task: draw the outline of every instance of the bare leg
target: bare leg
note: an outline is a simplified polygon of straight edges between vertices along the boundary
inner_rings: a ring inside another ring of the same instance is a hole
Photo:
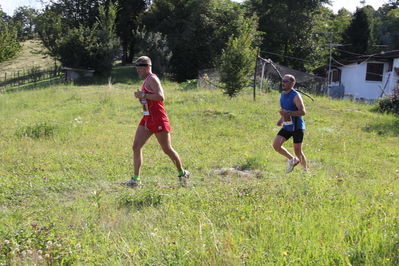
[[[171,142],[171,138],[169,132],[165,131],[164,131],[160,133],[156,133],[155,135],[165,154],[167,154],[173,162],[179,172],[183,170],[182,164],[180,158],[178,154],[172,147]]]
[[[147,130],[146,130],[144,126],[139,125],[136,131],[132,149],[133,149],[134,172],[134,175],[140,176],[140,171],[143,159],[142,153],[142,149],[153,133],[151,131]]]
[[[285,141],[286,143],[286,139],[283,137],[279,135],[277,135],[275,139],[273,144],[273,148],[279,153],[284,156],[288,159],[292,159],[293,157],[294,156],[290,154],[286,148],[282,146]]]
[[[303,152],[302,147],[302,143],[294,143],[294,151],[296,155],[299,159],[301,164],[304,168],[306,171],[307,169],[307,160]]]

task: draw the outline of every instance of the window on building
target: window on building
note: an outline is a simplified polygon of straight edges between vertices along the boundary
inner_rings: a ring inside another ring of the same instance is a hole
[[[339,71],[337,69],[333,69],[335,70],[332,70],[332,82],[339,82]]]
[[[382,81],[383,74],[383,70],[384,64],[380,63],[368,63],[367,65],[366,80],[369,81]]]

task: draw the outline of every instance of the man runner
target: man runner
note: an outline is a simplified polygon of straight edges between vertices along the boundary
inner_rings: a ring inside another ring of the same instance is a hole
[[[134,173],[133,177],[128,181],[123,183],[124,185],[134,187],[138,186],[140,181],[140,172],[143,160],[142,151],[143,147],[153,134],[156,138],[164,153],[168,155],[176,167],[178,172],[179,182],[184,181],[190,177],[190,173],[183,169],[180,158],[177,152],[172,148],[170,132],[171,128],[164,106],[164,92],[159,79],[156,75],[152,73],[152,63],[150,58],[146,56],[141,56],[136,61],[136,68],[139,75],[144,80],[141,91],[135,91],[134,96],[139,100],[143,107],[143,116],[136,131],[132,149],[133,149]]]
[[[293,171],[294,167],[300,163],[304,167],[304,171],[307,171],[307,161],[302,149],[302,145],[304,137],[305,128],[305,123],[302,116],[306,114],[305,107],[301,95],[295,90],[293,88],[296,82],[295,76],[287,74],[282,80],[282,86],[283,92],[281,95],[280,102],[281,110],[279,111],[281,118],[277,123],[278,126],[284,126],[278,133],[273,144],[273,148],[279,153],[288,159],[288,166],[286,172],[289,173]],[[282,146],[290,137],[293,137],[294,154],[298,157],[295,157]]]

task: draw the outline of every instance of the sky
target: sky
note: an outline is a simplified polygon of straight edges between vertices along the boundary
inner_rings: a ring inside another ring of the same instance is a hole
[[[38,9],[42,8],[39,0],[1,0],[0,6],[5,13],[11,17],[14,13],[15,9],[21,6],[26,6]],[[360,7],[360,0],[331,0],[334,6],[328,6],[336,13],[343,7],[352,12],[356,11],[356,7]],[[372,5],[376,10],[385,3],[388,3],[388,0],[365,0],[367,5]],[[242,0],[233,0],[237,2],[242,2]]]

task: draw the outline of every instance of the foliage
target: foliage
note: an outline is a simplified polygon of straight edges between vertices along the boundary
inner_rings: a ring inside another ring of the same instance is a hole
[[[220,69],[222,88],[225,94],[227,94],[230,98],[236,96],[244,87],[248,86],[249,81],[248,77],[252,72],[255,66],[257,51],[257,42],[259,38],[259,35],[256,30],[257,24],[257,19],[255,15],[253,18],[247,19],[242,18],[242,25],[237,35],[232,35],[229,40],[226,50],[222,53]]]
[[[42,72],[41,68],[38,66],[33,66],[35,67],[31,67],[28,71],[28,74],[30,78],[33,82],[37,82],[41,77],[43,73]]]
[[[379,39],[382,44],[386,44],[388,45],[387,50],[395,50],[399,49],[399,9],[394,9],[389,11],[386,15],[378,28],[381,33],[379,36]]]
[[[35,28],[35,20],[38,15],[38,11],[32,8],[25,6],[21,6],[23,7],[18,7],[14,12],[14,14],[12,18],[13,23],[17,26],[18,30],[18,40],[21,40],[19,41],[25,40],[32,39],[36,37]]]
[[[399,116],[399,86],[397,86],[394,90],[392,94],[385,97],[379,100],[377,106],[377,111],[381,112],[382,113],[390,113],[395,114]]]
[[[218,1],[216,0],[191,0],[187,1],[173,0],[155,0],[152,5],[149,11],[143,14],[142,19],[147,31],[152,32],[159,32],[167,39],[169,48],[172,52],[172,56],[170,60],[170,72],[176,81],[183,82],[188,79],[193,79],[197,78],[198,70],[215,67],[226,44],[228,39],[232,34],[236,33],[239,26],[238,15],[238,4],[227,0]]]
[[[61,15],[57,13],[54,7],[47,6],[44,12],[38,15],[36,22],[36,29],[38,33],[40,39],[43,45],[46,50],[42,52],[58,60],[60,57],[58,51],[57,40],[67,33],[67,27],[63,25]]]
[[[0,8],[0,63],[11,59],[16,57],[19,51],[22,50],[22,46],[19,43],[17,39],[17,31],[15,27],[13,26],[8,17]]]
[[[342,39],[345,44],[351,44],[342,48],[343,52],[341,58],[348,57],[348,53],[351,56],[361,55],[369,53],[372,49],[374,42],[373,34],[374,30],[373,18],[371,12],[375,10],[371,6],[367,6],[362,8],[357,8],[353,18],[349,26],[342,35]]]
[[[318,21],[322,8],[322,4],[329,1],[321,0],[316,1],[312,0],[301,1],[281,0],[262,1],[262,0],[247,1],[249,6],[248,11],[249,15],[255,12],[259,15],[259,31],[264,33],[262,40],[261,49],[270,58],[275,62],[299,70],[306,71],[303,60],[314,61],[317,57],[318,46],[322,45],[324,40],[322,38],[320,44],[314,36],[320,36],[320,24]],[[328,20],[331,16],[327,16],[324,20]],[[314,27],[317,29],[315,32]]]
[[[105,0],[52,0],[46,7],[46,11],[51,10],[54,14],[59,15],[62,19],[62,24],[68,29],[77,29],[83,25],[90,28],[98,22],[98,18],[100,15],[100,6],[104,6],[108,8],[109,1]]]
[[[103,76],[102,75],[108,76],[111,71],[115,55],[119,47],[119,42],[115,35],[115,25],[116,9],[111,5],[107,12],[104,6],[99,7],[100,11],[98,21],[91,26],[81,25],[77,28],[66,29],[62,23],[61,17],[56,15],[53,18],[46,15],[39,17],[41,27],[38,30],[44,45],[49,49],[49,53],[60,61],[64,66],[73,67],[84,69],[95,69],[95,75]],[[55,23],[51,25],[49,20],[54,20]],[[53,11],[47,11],[50,13]]]
[[[138,53],[142,55],[146,55],[150,57],[152,61],[152,68],[153,72],[160,76],[164,76],[167,72],[170,60],[172,56],[172,52],[169,47],[168,43],[167,38],[163,36],[160,32],[147,32],[144,30],[140,32],[136,32],[135,36],[137,44],[136,48]]]
[[[138,41],[146,36],[152,38],[152,44],[158,43],[156,61],[164,61],[157,73],[166,72],[177,81],[182,82],[188,79],[195,79],[199,70],[215,68],[220,60],[222,53],[226,48],[230,35],[237,34],[240,26],[239,16],[245,11],[247,19],[256,13],[259,18],[258,32],[263,32],[260,49],[262,58],[269,58],[280,64],[310,73],[328,62],[330,53],[327,44],[331,43],[352,45],[332,49],[333,58],[337,59],[351,56],[355,53],[370,54],[381,52],[381,48],[373,45],[387,45],[389,50],[397,49],[397,18],[398,0],[391,0],[384,4],[376,11],[362,1],[363,8],[358,8],[360,13],[352,19],[353,14],[344,8],[336,14],[326,7],[332,1],[326,0],[309,0],[303,1],[281,0],[250,0],[238,3],[228,0],[219,1],[215,0],[157,0],[153,1],[143,0],[51,0],[43,11],[36,11],[26,7],[17,8],[13,17],[1,16],[16,30],[20,40],[30,38],[35,34],[34,29],[38,30],[39,36],[47,50],[46,54],[58,59],[57,40],[63,37],[77,37],[85,31],[95,30],[100,14],[99,6],[104,6],[107,11],[113,2],[117,10],[115,21],[116,36],[121,40],[122,64],[133,62],[133,57],[145,50]],[[162,49],[160,45],[166,45],[168,49]],[[12,52],[6,55],[14,56]],[[164,57],[159,55],[165,53]]]
[[[328,30],[330,36],[329,37],[328,43],[337,44],[347,45],[349,43],[345,43],[342,39],[342,35],[347,29],[351,23],[352,21],[353,13],[349,12],[347,9],[343,8],[339,10],[337,14],[335,14],[329,23],[330,26]],[[332,49],[332,56],[333,58],[337,58],[339,57],[341,53],[334,47]],[[349,54],[345,54],[345,56],[350,56]],[[338,48],[341,50],[341,47]]]
[[[185,82],[180,83],[179,89],[184,90],[190,90],[197,89],[197,81],[198,83],[197,79],[193,79],[195,80],[188,80]]]
[[[117,9],[116,24],[116,35],[120,38],[122,46],[122,63],[124,66],[127,62],[129,64],[133,62],[133,58],[137,49],[135,46],[135,38],[134,34],[140,26],[139,15],[142,13],[150,6],[150,0],[114,0],[115,5]]]

